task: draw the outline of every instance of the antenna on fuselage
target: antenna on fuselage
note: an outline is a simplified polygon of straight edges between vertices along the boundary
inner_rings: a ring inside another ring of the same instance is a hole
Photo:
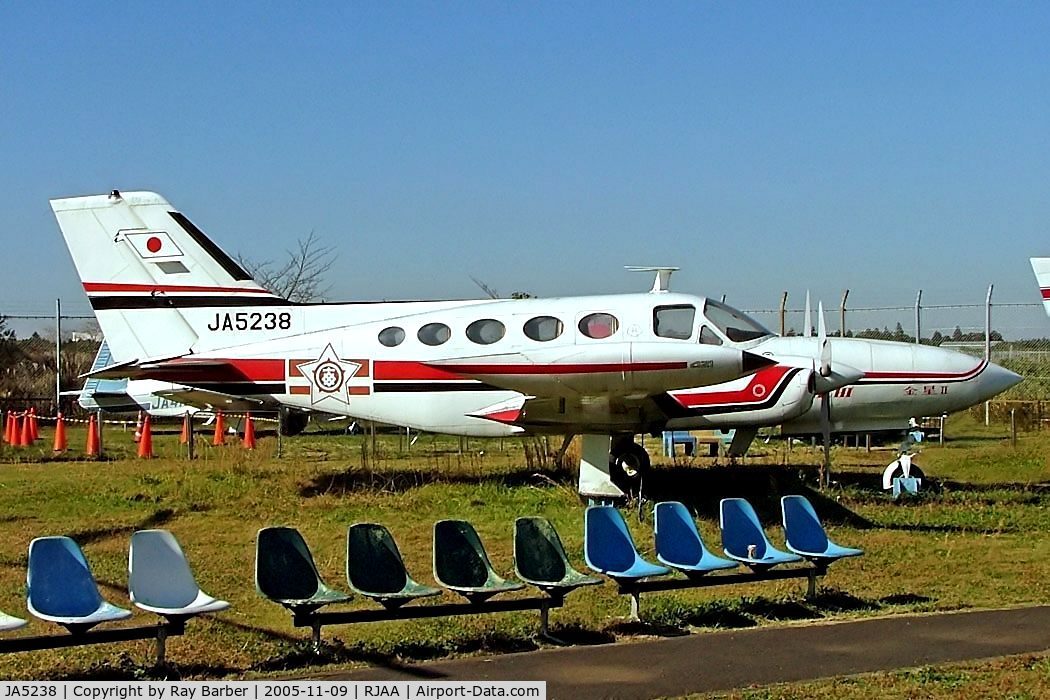
[[[625,270],[636,272],[656,272],[654,283],[650,293],[664,293],[669,291],[669,281],[672,273],[679,270],[679,267],[645,266],[625,266]]]

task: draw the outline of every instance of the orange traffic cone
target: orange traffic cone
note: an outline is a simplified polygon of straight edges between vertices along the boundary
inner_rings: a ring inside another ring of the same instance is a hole
[[[214,433],[212,444],[215,446],[220,446],[224,444],[225,431],[224,416],[221,411],[217,413],[216,417]]]
[[[88,428],[86,450],[86,455],[90,457],[98,457],[100,452],[99,447],[99,438],[98,427],[95,416],[91,415],[88,422]]]
[[[28,416],[30,427],[30,444],[38,439],[39,439],[39,433],[35,408],[30,408]]]
[[[32,436],[31,417],[28,411],[22,418],[19,440],[16,446],[29,447],[32,443]]]
[[[184,418],[180,435],[180,444],[184,445],[188,444],[189,440],[190,430],[190,423],[191,419],[188,413]]]
[[[14,432],[14,415],[12,411],[8,410],[6,417],[5,430],[3,440],[8,444],[13,445],[14,441],[13,430]]]
[[[140,436],[138,442],[138,449],[137,454],[139,458],[150,459],[153,457],[151,426],[150,416],[146,415],[142,426]]]
[[[53,451],[57,453],[63,452],[67,449],[68,445],[63,415],[60,411],[57,416],[55,431]]]
[[[137,418],[134,435],[134,441],[138,443],[142,435],[143,427],[143,412],[139,410]]]
[[[256,448],[256,441],[254,423],[250,413],[246,413],[246,419],[244,432],[243,445],[245,449],[252,450]]]

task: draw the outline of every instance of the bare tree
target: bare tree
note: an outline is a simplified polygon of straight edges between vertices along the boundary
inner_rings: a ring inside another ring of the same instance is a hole
[[[325,275],[335,263],[336,256],[334,247],[323,244],[315,232],[311,231],[306,237],[298,239],[296,249],[287,251],[287,259],[280,262],[271,260],[255,261],[238,253],[238,261],[259,284],[268,290],[290,301],[297,302],[319,301],[330,288],[330,284],[326,282]]]

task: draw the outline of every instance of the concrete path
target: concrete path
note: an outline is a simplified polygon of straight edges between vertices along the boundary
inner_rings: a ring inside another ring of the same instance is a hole
[[[650,641],[544,649],[532,652],[452,660],[392,668],[376,667],[321,676],[333,680],[546,680],[548,698],[579,700],[598,698],[640,699],[673,696],[917,666],[1050,650],[1050,606],[1031,607],[920,615],[897,615],[883,618],[702,633]]]

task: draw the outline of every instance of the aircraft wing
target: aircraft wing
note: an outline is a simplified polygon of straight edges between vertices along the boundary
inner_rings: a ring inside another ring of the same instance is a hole
[[[261,400],[248,397],[237,396],[215,391],[188,386],[180,388],[154,392],[154,394],[185,405],[208,411],[221,410],[244,411],[257,410],[266,403]]]
[[[640,425],[656,429],[665,423],[668,417],[651,396],[628,397],[586,396],[572,398],[554,397],[539,397],[526,395],[492,405],[468,415],[515,427],[523,431],[562,433],[601,429],[613,432],[636,431]]]

